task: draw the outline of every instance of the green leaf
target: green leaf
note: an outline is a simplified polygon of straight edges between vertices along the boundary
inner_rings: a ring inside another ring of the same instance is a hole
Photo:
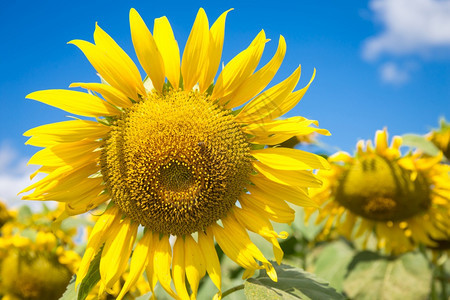
[[[342,295],[338,293],[326,283],[321,280],[319,281],[314,275],[297,268],[283,264],[279,265],[272,263],[277,272],[278,278],[278,282],[273,282],[268,276],[265,270],[261,270],[258,277],[248,279],[245,283],[245,294],[248,299],[322,299],[345,299]]]
[[[403,141],[403,145],[405,145],[411,147],[416,148],[429,155],[434,156],[438,155],[440,150],[433,143],[422,136],[414,134],[406,134],[402,136]]]
[[[340,293],[343,289],[342,285],[347,272],[347,267],[350,263],[356,251],[347,243],[342,240],[338,240],[325,245],[316,251],[318,252],[313,259],[312,265],[314,266],[313,272],[318,276],[328,281],[332,287],[336,288]]]
[[[85,300],[89,293],[95,285],[99,282],[100,278],[100,273],[99,269],[101,256],[103,248],[99,251],[99,252],[94,258],[91,262],[88,271],[86,275],[80,284],[79,289],[78,298],[76,299],[81,300]]]
[[[29,206],[25,205],[24,205],[20,207],[17,216],[17,220],[19,223],[26,224],[30,223],[32,219],[32,212]]]
[[[59,299],[60,300],[71,300],[76,299],[75,283],[76,275],[73,275],[64,293]]]
[[[410,300],[421,299],[427,299],[430,292],[432,274],[427,260],[422,254],[415,252],[411,252],[395,258],[384,257],[378,254],[368,251],[364,251],[357,254],[349,266],[349,272],[343,286],[345,292],[350,298],[362,300],[379,299],[406,299]]]

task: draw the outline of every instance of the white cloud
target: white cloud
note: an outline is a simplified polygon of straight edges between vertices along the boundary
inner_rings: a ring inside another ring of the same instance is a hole
[[[384,82],[388,83],[397,84],[402,84],[408,81],[410,76],[408,70],[404,69],[402,69],[396,64],[392,62],[390,62],[383,64],[380,68],[380,72],[381,78]]]
[[[383,54],[403,55],[414,54],[424,54],[437,48],[450,47],[450,0],[371,0],[370,6],[374,13],[376,21],[380,22],[385,30],[378,35],[367,39],[363,46],[363,57],[369,60],[378,58]]]
[[[37,168],[37,166],[27,166],[28,158],[20,157],[14,149],[6,142],[0,142],[0,200],[6,203],[9,208],[16,208],[26,204],[34,208],[39,209],[42,207],[41,203],[37,201],[24,201],[20,200],[20,196],[16,194],[32,183],[30,180],[30,176]]]

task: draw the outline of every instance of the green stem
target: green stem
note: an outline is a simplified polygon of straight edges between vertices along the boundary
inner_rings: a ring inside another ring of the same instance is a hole
[[[229,289],[222,294],[222,299],[229,295],[230,294],[234,292],[239,290],[244,289],[244,284],[237,286]]]
[[[441,299],[446,300],[448,299],[446,285],[447,287],[447,277],[446,272],[444,267],[444,263],[439,266],[439,278],[441,286]]]

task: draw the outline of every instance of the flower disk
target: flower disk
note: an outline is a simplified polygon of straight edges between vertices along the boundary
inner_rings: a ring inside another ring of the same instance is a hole
[[[400,221],[414,216],[428,209],[431,204],[430,197],[430,186],[426,181],[422,174],[418,173],[415,180],[411,180],[411,171],[403,169],[397,164],[377,155],[371,155],[356,161],[343,176],[336,192],[336,201],[354,213],[371,220],[380,221]]]
[[[244,134],[229,111],[225,110],[214,104],[202,93],[184,91],[173,91],[163,95],[156,93],[149,94],[147,99],[133,106],[114,121],[101,156],[101,170],[113,200],[128,217],[155,232],[176,235],[184,235],[202,230],[225,216],[232,207],[248,182],[248,178],[251,172],[250,149]]]

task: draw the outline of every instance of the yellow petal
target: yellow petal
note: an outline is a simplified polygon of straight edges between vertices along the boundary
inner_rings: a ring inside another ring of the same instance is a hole
[[[206,271],[205,259],[199,246],[195,240],[190,235],[186,235],[185,240],[185,264],[186,276],[190,285],[192,292],[192,298],[196,298],[199,283],[201,278],[205,275]],[[209,252],[208,255],[212,255]]]
[[[94,33],[94,40],[96,45],[100,50],[104,51],[115,65],[121,69],[124,74],[123,75],[128,77],[128,84],[135,89],[135,93],[137,93],[141,95],[145,95],[145,91],[139,71],[134,63],[130,58],[110,36],[96,24],[96,27]]]
[[[198,243],[203,254],[206,264],[206,269],[212,281],[219,290],[219,293],[221,290],[221,274],[220,263],[214,246],[214,242],[213,237],[202,232],[198,232]]]
[[[171,247],[169,241],[168,236],[164,235],[157,243],[154,252],[154,256],[153,265],[154,271],[159,282],[166,292],[174,298],[178,298],[171,288],[171,280],[170,270],[172,262],[172,254]]]
[[[283,256],[283,252],[277,240],[278,236],[279,237],[287,238],[287,235],[279,235],[274,231],[272,226],[269,220],[256,213],[252,210],[248,209],[243,209],[235,208],[234,213],[236,218],[244,227],[253,232],[257,233],[273,244],[273,249],[276,260],[278,264],[280,264]]]
[[[128,73],[130,72],[123,63],[112,57],[102,49],[91,43],[81,40],[73,40],[68,43],[75,45],[81,50],[92,65],[106,82],[117,89],[124,93],[126,96],[135,101],[139,101],[139,93],[145,92],[145,88],[142,92],[143,87],[142,82],[138,82]]]
[[[117,89],[112,86],[106,84],[100,83],[73,83],[68,87],[80,87],[99,93],[103,96],[105,100],[114,105],[120,107],[126,108],[132,106],[132,103],[127,96]]]
[[[264,120],[270,120],[280,116],[280,105],[286,100],[297,84],[300,77],[301,69],[299,66],[289,77],[280,83],[257,96],[243,108],[241,112],[236,117],[236,122],[247,123],[261,122]]]
[[[140,63],[150,79],[155,89],[161,92],[165,81],[165,71],[164,64],[161,53],[160,53],[153,37],[148,28],[136,10],[132,8],[130,11],[130,25],[133,44]]]
[[[271,114],[271,118],[274,119],[279,117],[290,111],[293,107],[295,107],[302,98],[308,89],[315,77],[316,70],[314,68],[313,74],[308,84],[303,88],[290,94],[287,98],[280,103],[277,109],[274,110]]]
[[[154,271],[154,267],[153,263],[154,259],[154,255],[157,244],[159,241],[159,234],[153,234],[152,240],[151,243],[151,249],[149,249],[149,254],[148,254],[146,270],[147,279],[148,285],[149,283],[150,290],[152,293],[152,297],[151,299],[155,298],[154,295],[154,290],[158,280],[155,272]]]
[[[184,241],[182,237],[178,237],[175,242],[173,249],[172,273],[173,280],[176,291],[179,297],[184,300],[189,300],[190,298],[186,288],[185,275],[185,252]]]
[[[271,148],[259,150],[252,150],[251,153],[253,157],[254,157],[262,163],[274,169],[285,170],[300,170],[323,169],[328,169],[330,168],[329,164],[326,159],[318,155],[304,151],[295,149],[278,147],[276,148]]]
[[[100,262],[100,270],[101,280],[104,284],[107,291],[110,292],[113,286],[120,278],[127,267],[129,258],[131,253],[136,236],[138,227],[138,223],[133,223],[129,218],[125,218],[117,224],[118,230],[116,234],[111,234],[107,239],[104,246]],[[111,231],[115,230],[113,227]]]
[[[280,35],[279,41],[278,48],[275,54],[271,60],[263,67],[255,73],[246,79],[242,84],[233,94],[230,100],[225,107],[230,109],[239,106],[243,104],[255,96],[265,88],[270,82],[273,78],[277,72],[284,58],[286,51],[286,45],[284,37]]]
[[[253,167],[260,173],[270,180],[281,184],[289,186],[310,187],[315,187],[317,188],[322,186],[322,181],[317,178],[311,171],[295,170],[277,170],[270,167],[259,162],[254,162]]]
[[[42,90],[27,95],[26,98],[32,99],[58,108],[74,114],[90,117],[112,116],[120,113],[118,110],[100,98],[86,93],[67,90]]]
[[[179,86],[180,72],[180,54],[178,45],[173,33],[170,23],[166,17],[156,18],[154,24],[154,39],[156,43],[158,49],[161,54],[164,64],[165,71],[167,79],[171,84],[174,89],[177,90]]]
[[[80,266],[77,273],[76,282],[76,286],[81,282],[87,273],[90,263],[98,251],[105,240],[107,236],[107,231],[109,234],[111,225],[116,222],[119,222],[121,214],[120,215],[119,210],[116,206],[112,206],[102,214],[96,222],[89,237],[85,252],[81,261]]]
[[[142,274],[146,266],[147,266],[149,253],[154,245],[152,245],[153,237],[151,231],[146,231],[143,236],[134,249],[130,264],[130,271],[124,284],[119,294],[116,299],[121,300],[130,289],[137,281]]]
[[[59,167],[67,165],[77,166],[84,165],[96,160],[100,156],[99,152],[92,152],[100,146],[100,143],[90,140],[83,140],[81,141],[54,145],[54,146],[40,150],[31,157],[28,164],[32,164]]]
[[[261,193],[244,194],[240,196],[239,201],[243,207],[247,207],[265,215],[273,221],[280,223],[285,223],[290,224],[294,221],[295,217],[295,211],[291,208],[285,202],[278,199],[273,200],[267,198],[266,194],[259,192]],[[255,190],[252,191],[255,192]]]
[[[94,121],[82,120],[72,120],[61,122],[48,124],[33,128],[27,131],[22,135],[27,136],[33,136],[33,140],[29,139],[25,144],[31,144],[37,146],[43,146],[45,147],[60,143],[72,142],[79,141],[86,138],[95,140],[103,137],[110,131],[110,127],[106,126]]]
[[[240,234],[242,232],[229,232],[217,224],[213,224],[211,227],[217,242],[225,254],[239,265],[244,268],[249,269],[259,269],[259,266],[256,262],[251,254],[246,251],[247,236]]]
[[[383,130],[377,130],[376,133],[375,138],[375,142],[376,152],[382,154],[380,153],[384,153],[388,148],[388,141],[387,132],[386,128]]]
[[[210,37],[208,20],[205,11],[200,7],[193,26],[185,47],[183,54],[181,66],[181,72],[183,79],[185,90],[191,90],[199,80],[201,75],[205,70],[206,62],[208,58],[209,42]]]
[[[319,204],[314,200],[309,197],[308,193],[306,188],[297,187],[282,185],[272,181],[266,180],[262,178],[257,176],[253,176],[252,179],[260,190],[270,197],[272,202],[274,202],[276,198],[281,201],[286,201],[301,207],[310,207],[319,208]]]
[[[217,80],[211,98],[214,99],[220,99],[220,103],[223,105],[229,100],[229,96],[242,84],[244,80],[248,78],[255,70],[259,62],[263,52],[266,41],[265,32],[262,30],[253,41],[250,46],[235,57],[224,67]]]
[[[215,76],[219,67],[222,53],[224,37],[225,27],[225,22],[227,14],[231,9],[223,13],[215,22],[210,29],[209,40],[208,55],[208,59],[200,76],[199,83],[199,88],[201,93],[205,92],[208,87],[212,84]]]
[[[85,213],[97,207],[107,201],[110,200],[110,196],[107,194],[101,194],[97,196],[84,197],[83,199],[79,199],[75,202],[70,202],[66,203],[65,210],[71,216]]]

